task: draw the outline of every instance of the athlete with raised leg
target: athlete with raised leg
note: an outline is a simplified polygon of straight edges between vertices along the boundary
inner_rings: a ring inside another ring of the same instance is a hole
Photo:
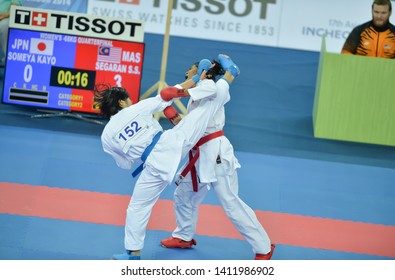
[[[234,154],[233,147],[222,131],[225,124],[225,110],[224,105],[230,100],[229,85],[227,81],[231,80],[239,74],[239,70],[227,55],[219,55],[216,60],[221,64],[226,71],[224,76],[227,79],[219,79],[216,83],[218,93],[214,96],[204,96],[200,101],[196,99],[189,101],[187,109],[189,115],[207,98],[214,98],[213,101],[218,103],[219,109],[210,120],[204,136],[190,153],[190,164],[186,164],[179,173],[180,178],[174,194],[174,204],[177,226],[170,237],[161,241],[162,246],[169,248],[190,248],[197,243],[193,238],[195,234],[198,217],[198,207],[205,197],[209,189],[213,188],[225,212],[241,234],[251,246],[257,260],[269,260],[272,256],[275,246],[270,240],[268,235],[258,220],[252,209],[238,197],[238,183],[237,170],[240,166]],[[195,75],[198,67],[195,63],[186,73],[187,79]],[[168,117],[174,123],[176,112]],[[198,157],[194,166],[193,161]]]
[[[164,88],[158,96],[145,99],[133,105],[125,88],[98,85],[95,89],[95,99],[103,116],[110,119],[102,132],[101,139],[104,151],[112,156],[118,166],[124,169],[130,169],[135,161],[143,161],[141,173],[134,187],[133,194],[127,209],[126,218],[124,244],[126,253],[113,255],[113,259],[120,260],[140,260],[140,251],[144,246],[147,225],[153,207],[163,190],[173,179],[179,164],[182,159],[201,137],[206,129],[209,121],[217,110],[219,105],[209,99],[202,103],[200,108],[196,108],[193,114],[189,114],[174,128],[164,132],[158,121],[153,117],[154,113],[161,111],[170,104],[172,99],[189,95],[193,96],[209,92],[216,93],[216,87],[213,81],[205,78],[206,71],[211,67],[211,62],[204,58],[199,64],[197,73],[193,80],[187,81],[181,85],[182,89],[171,87]],[[187,89],[188,85],[192,85],[196,82],[200,83],[195,88]]]

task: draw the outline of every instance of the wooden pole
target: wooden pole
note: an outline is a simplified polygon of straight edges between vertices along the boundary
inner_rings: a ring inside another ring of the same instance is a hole
[[[162,57],[160,72],[160,77],[159,81],[149,88],[139,99],[144,99],[148,97],[156,91],[160,92],[164,87],[168,86],[165,80],[166,75],[167,61],[169,47],[170,31],[171,19],[173,4],[173,0],[168,0],[168,6],[166,24],[164,38],[163,46]],[[182,114],[186,115],[186,109],[184,105],[179,100],[175,100],[174,104],[178,107]],[[158,118],[163,117],[163,114],[156,114],[155,117]]]
[[[171,19],[173,3],[173,0],[169,0],[168,2],[168,6],[166,23],[164,39],[163,45],[162,58],[161,68],[160,72],[159,91],[164,87],[165,83],[166,70],[167,66],[167,61],[169,45],[169,40],[170,34],[169,36],[170,31]]]

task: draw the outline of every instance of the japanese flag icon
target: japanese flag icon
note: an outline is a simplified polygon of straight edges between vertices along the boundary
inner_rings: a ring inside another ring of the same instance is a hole
[[[53,51],[54,41],[41,39],[39,38],[31,38],[30,41],[30,53],[37,54],[53,56]]]

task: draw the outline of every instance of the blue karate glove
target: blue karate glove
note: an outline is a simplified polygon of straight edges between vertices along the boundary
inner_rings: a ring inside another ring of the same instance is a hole
[[[199,82],[200,78],[201,75],[203,71],[208,71],[210,68],[212,64],[210,60],[208,59],[203,59],[199,62],[198,67],[197,74],[195,74],[192,78],[192,79],[196,85]]]

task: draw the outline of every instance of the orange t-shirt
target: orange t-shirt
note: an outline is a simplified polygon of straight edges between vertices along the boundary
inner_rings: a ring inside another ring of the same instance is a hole
[[[361,25],[354,28],[348,37],[342,49],[341,53],[346,54],[354,54],[358,55],[386,58],[395,58],[395,26],[389,23],[384,27],[380,28],[374,27],[372,20],[366,23]]]

